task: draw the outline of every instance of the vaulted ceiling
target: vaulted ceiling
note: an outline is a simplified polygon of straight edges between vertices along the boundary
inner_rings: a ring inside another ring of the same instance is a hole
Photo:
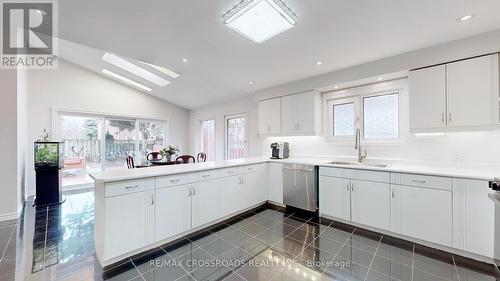
[[[292,29],[260,44],[256,44],[223,25],[222,15],[241,1],[239,0],[172,0],[142,1],[120,0],[65,0],[59,2],[59,38],[106,52],[110,52],[134,60],[146,61],[169,68],[182,75],[164,88],[142,82],[154,89],[150,94],[187,108],[195,108],[249,95],[257,90],[414,50],[493,30],[500,29],[500,0],[426,0],[412,1],[390,0],[316,0],[312,1],[296,0],[283,0],[298,17],[297,25]],[[100,72],[100,65],[91,64],[99,59],[80,59],[83,66]],[[457,18],[470,13],[475,17],[467,23],[458,23]],[[182,62],[180,58],[187,58],[188,62]],[[89,55],[98,53],[89,51]]]

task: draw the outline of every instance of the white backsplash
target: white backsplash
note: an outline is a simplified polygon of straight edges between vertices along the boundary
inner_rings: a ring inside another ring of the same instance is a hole
[[[500,168],[500,130],[495,131],[448,133],[443,136],[420,138],[410,135],[404,141],[396,143],[382,143],[362,144],[362,149],[367,151],[369,161],[382,161],[394,163],[420,164],[441,166],[448,165],[463,167],[471,166],[478,167],[484,166],[490,168],[496,167]],[[273,142],[285,141],[289,142],[290,150],[290,157],[297,158],[311,158],[356,160],[357,154],[353,143],[343,143],[327,142],[323,136],[307,136],[303,137],[272,137],[262,138],[262,150],[265,156],[271,155],[269,144]]]

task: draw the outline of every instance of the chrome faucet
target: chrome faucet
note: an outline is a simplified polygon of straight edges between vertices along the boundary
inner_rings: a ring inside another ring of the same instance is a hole
[[[367,156],[367,152],[365,149],[364,154],[365,155],[362,155],[361,150],[361,141],[360,130],[359,127],[356,131],[356,134],[355,145],[354,149],[358,150],[358,163],[361,163]]]

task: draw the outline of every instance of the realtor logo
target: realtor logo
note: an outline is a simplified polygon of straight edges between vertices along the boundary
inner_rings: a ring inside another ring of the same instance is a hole
[[[56,45],[57,45],[55,30],[56,30],[56,3],[51,1],[36,2],[20,2],[22,1],[10,2],[5,1],[1,3],[2,25],[2,37],[1,68],[5,68],[10,69],[19,67],[44,69],[57,67]]]

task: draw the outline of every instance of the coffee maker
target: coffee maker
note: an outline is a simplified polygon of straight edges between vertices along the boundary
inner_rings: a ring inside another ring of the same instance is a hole
[[[274,142],[276,143],[272,143],[270,146],[272,150],[271,157],[271,159],[284,159],[288,158],[289,154],[289,146],[288,142]]]

